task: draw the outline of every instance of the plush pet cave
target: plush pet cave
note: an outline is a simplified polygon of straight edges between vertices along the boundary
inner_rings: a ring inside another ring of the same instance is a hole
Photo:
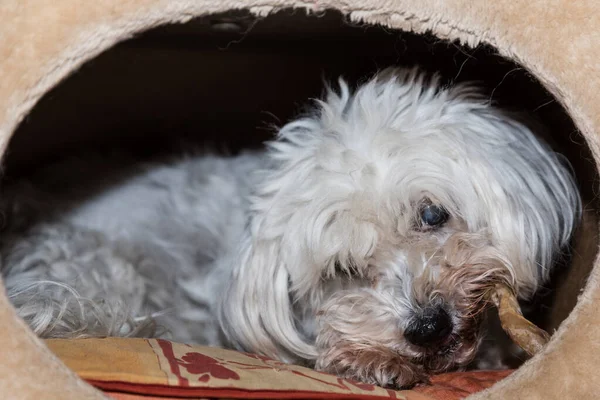
[[[0,143],[4,152],[4,180],[19,180],[54,160],[77,153],[124,151],[143,159],[210,146],[232,152],[258,146],[273,135],[274,129],[298,114],[313,99],[322,93],[324,80],[335,81],[340,74],[356,85],[384,66],[420,66],[427,70],[440,72],[445,82],[479,80],[494,103],[530,114],[545,127],[546,139],[571,162],[579,184],[585,208],[583,221],[550,284],[535,298],[533,321],[554,335],[544,350],[491,388],[471,396],[475,399],[534,398],[592,398],[600,389],[595,376],[595,359],[600,356],[600,315],[597,256],[598,238],[596,188],[600,121],[598,68],[593,58],[600,39],[591,18],[598,13],[592,3],[565,2],[555,5],[502,1],[486,6],[463,1],[393,2],[330,2],[299,6],[291,1],[266,1],[232,5],[227,2],[106,0],[85,6],[68,0],[55,2],[9,0],[0,10],[4,22],[0,27],[0,111]],[[114,366],[126,350],[114,344],[106,362],[99,353],[85,364],[74,355],[94,351],[78,342],[65,351],[65,344],[47,343],[36,338],[16,316],[5,295],[0,296],[1,345],[6,350],[0,364],[0,392],[7,398],[102,398],[103,394],[79,378],[111,390],[114,398],[136,398],[114,382],[128,373]],[[261,397],[257,377],[249,389],[214,391],[144,392],[154,398],[174,393],[182,397]],[[441,398],[439,393],[395,392],[397,398]],[[304,393],[308,399],[328,397],[314,388]]]

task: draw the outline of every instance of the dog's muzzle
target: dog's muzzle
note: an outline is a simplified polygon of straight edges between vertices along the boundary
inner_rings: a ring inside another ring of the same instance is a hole
[[[406,340],[415,345],[422,347],[436,347],[443,344],[453,331],[453,324],[451,319],[447,312],[442,307],[431,307],[424,309],[421,313],[414,316],[408,326],[404,333]]]

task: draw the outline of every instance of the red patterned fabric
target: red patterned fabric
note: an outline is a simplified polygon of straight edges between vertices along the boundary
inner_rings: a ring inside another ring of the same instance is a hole
[[[490,387],[495,383],[511,374],[513,370],[505,370],[501,371],[482,371],[460,372],[449,373],[437,375],[431,378],[431,385],[415,387],[413,390],[437,400],[457,400],[465,398],[469,395],[486,389]]]
[[[508,375],[510,371],[444,374],[432,378],[432,386],[424,386],[404,391],[394,391],[367,384],[358,383],[302,367],[286,364],[261,356],[215,348],[178,344],[163,340],[110,338],[105,339],[48,340],[47,344],[66,364],[84,379],[118,400],[191,398],[196,399],[356,399],[455,400],[488,387]]]

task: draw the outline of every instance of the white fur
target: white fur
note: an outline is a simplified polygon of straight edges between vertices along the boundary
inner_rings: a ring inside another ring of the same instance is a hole
[[[557,252],[566,244],[579,217],[580,201],[573,179],[559,157],[537,138],[525,124],[493,106],[469,84],[441,88],[438,79],[412,70],[385,72],[352,91],[342,79],[337,92],[330,89],[311,114],[285,125],[264,153],[247,153],[236,157],[198,156],[160,165],[138,166],[101,185],[79,172],[81,163],[65,164],[34,179],[33,188],[8,187],[4,198],[9,226],[2,239],[2,270],[9,293],[19,312],[41,336],[158,335],[147,321],[159,322],[174,340],[232,346],[289,361],[316,361],[321,369],[332,370],[320,357],[334,334],[357,345],[368,340],[418,364],[419,350],[403,341],[402,333],[411,318],[439,283],[454,249],[448,249],[449,240],[460,235],[476,245],[468,252],[499,261],[508,271],[512,285],[522,298],[530,297],[547,277]],[[446,208],[452,216],[446,225],[436,230],[418,229],[418,207],[425,198]],[[417,380],[405,370],[360,372],[355,368],[338,374],[381,384],[405,385]],[[72,183],[67,174],[79,175],[80,186],[64,190],[54,179]]]

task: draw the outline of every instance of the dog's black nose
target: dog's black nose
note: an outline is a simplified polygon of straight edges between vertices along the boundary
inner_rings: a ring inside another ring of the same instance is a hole
[[[415,316],[404,333],[405,338],[412,344],[424,347],[434,346],[447,338],[452,331],[452,322],[447,312],[442,307],[426,308],[421,314]]]

